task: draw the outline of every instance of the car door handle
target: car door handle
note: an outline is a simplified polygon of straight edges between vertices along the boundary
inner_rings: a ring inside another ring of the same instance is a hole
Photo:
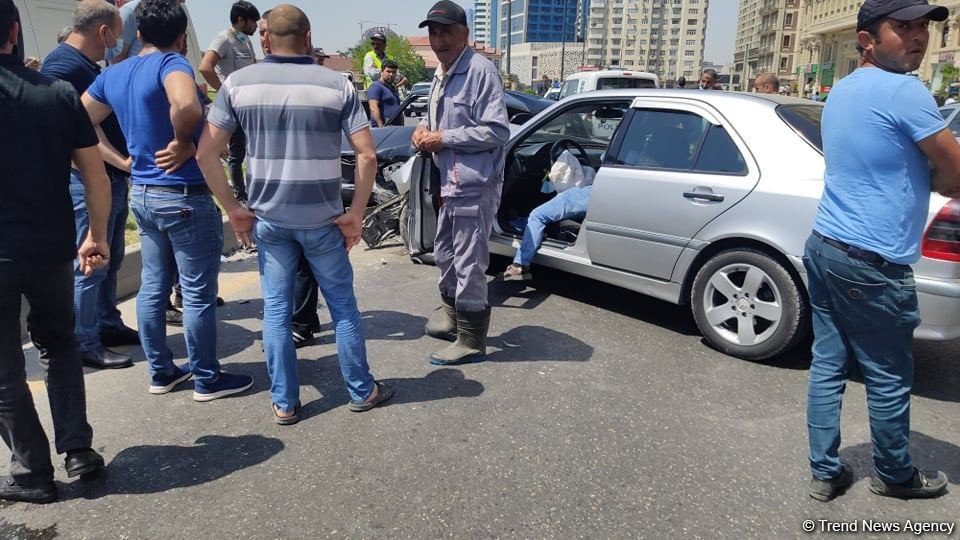
[[[705,200],[713,202],[720,202],[724,201],[724,196],[720,194],[701,192],[695,191],[683,192],[684,198],[691,199],[698,199]]]

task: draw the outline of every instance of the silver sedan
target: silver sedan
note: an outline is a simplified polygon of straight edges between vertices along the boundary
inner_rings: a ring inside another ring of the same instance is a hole
[[[767,359],[794,347],[809,334],[809,309],[802,256],[823,189],[824,162],[820,134],[821,104],[795,98],[755,94],[670,90],[614,90],[573,95],[539,114],[510,137],[501,206],[490,242],[491,252],[511,257],[519,246],[525,216],[551,196],[541,192],[542,181],[559,151],[569,150],[597,170],[588,211],[582,220],[560,222],[549,228],[534,263],[616,285],[677,304],[689,304],[699,329],[716,349],[746,359]],[[915,334],[920,339],[945,340],[960,337],[960,201],[932,195],[921,261],[914,265],[923,322]],[[412,253],[430,251],[434,204],[424,181],[414,177],[407,242]]]

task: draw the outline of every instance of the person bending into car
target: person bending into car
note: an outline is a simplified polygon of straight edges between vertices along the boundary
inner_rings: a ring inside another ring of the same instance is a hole
[[[489,262],[488,240],[502,191],[506,144],[510,135],[502,82],[496,68],[490,61],[475,53],[469,45],[469,31],[464,10],[454,2],[443,0],[433,6],[420,27],[428,26],[430,43],[440,62],[431,88],[428,114],[414,132],[413,143],[419,150],[432,153],[440,172],[442,205],[439,211],[434,257],[440,272],[439,287],[443,306],[427,324],[426,331],[429,336],[456,342],[428,357],[433,365],[453,365],[486,360],[486,336],[490,322],[486,272]]]
[[[912,349],[914,331],[920,321],[914,272],[909,265],[920,259],[920,244],[928,213],[931,188],[951,198],[960,195],[960,146],[947,128],[931,94],[918,79],[907,75],[919,67],[929,40],[929,20],[944,21],[949,14],[946,8],[927,5],[927,0],[866,0],[859,9],[856,27],[861,66],[834,86],[823,112],[822,127],[825,168],[824,189],[813,231],[806,243],[804,262],[807,271],[814,337],[807,403],[811,497],[825,502],[844,492],[853,482],[853,471],[839,456],[842,397],[853,360],[858,365],[866,387],[874,466],[869,488],[874,494],[902,498],[934,497],[944,493],[948,479],[941,471],[921,472],[914,465],[910,453],[910,397],[914,372]]]
[[[529,269],[533,259],[542,242],[545,229],[549,224],[568,219],[581,220],[586,216],[594,174],[577,175],[578,180],[575,184],[558,192],[556,196],[533,210],[527,220],[522,241],[513,261],[500,276],[504,280],[526,280],[533,279]],[[558,170],[556,163],[550,175],[550,179],[557,183],[556,173],[571,175],[570,167],[565,165]],[[573,157],[573,166],[581,166]]]

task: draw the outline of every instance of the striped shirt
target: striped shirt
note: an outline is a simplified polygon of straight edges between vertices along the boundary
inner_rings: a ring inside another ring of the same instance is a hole
[[[259,218],[285,228],[306,229],[326,226],[343,213],[341,194],[341,147],[343,134],[349,136],[363,129],[369,129],[369,121],[351,84],[339,73],[315,64],[310,56],[285,57],[268,55],[264,61],[238,70],[226,79],[208,116],[208,121],[216,127],[231,131],[242,127],[247,140],[246,177],[249,197],[248,206]]]

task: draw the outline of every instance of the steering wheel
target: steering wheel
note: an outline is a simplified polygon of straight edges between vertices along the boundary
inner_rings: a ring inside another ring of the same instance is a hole
[[[551,159],[551,163],[555,163],[564,150],[571,149],[579,153],[578,159],[582,165],[587,166],[591,164],[589,156],[586,151],[582,146],[572,139],[564,138],[556,141],[551,147],[550,155]]]

